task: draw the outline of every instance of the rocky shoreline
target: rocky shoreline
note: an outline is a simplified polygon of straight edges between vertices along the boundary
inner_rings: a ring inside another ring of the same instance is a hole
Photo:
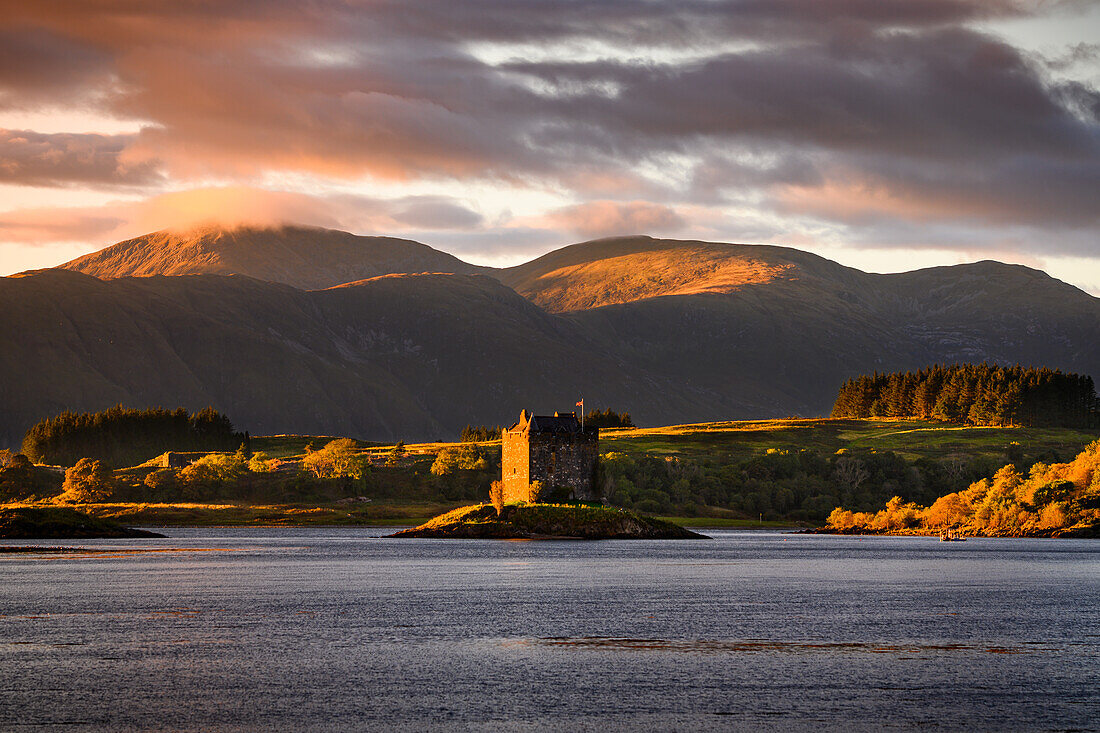
[[[113,538],[156,538],[164,536],[156,533],[127,527],[109,520],[97,518],[68,507],[29,507],[22,506],[0,508],[0,539],[90,539]]]
[[[395,533],[391,537],[486,539],[706,539],[706,537],[669,522],[641,515],[631,511],[611,507],[575,505],[537,504],[506,505],[499,515],[492,505],[484,504],[464,507],[437,517],[418,527]]]

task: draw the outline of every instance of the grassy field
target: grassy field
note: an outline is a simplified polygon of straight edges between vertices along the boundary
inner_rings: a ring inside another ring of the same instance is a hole
[[[924,457],[940,459],[954,455],[1001,457],[1013,442],[1029,453],[1056,452],[1070,458],[1086,445],[1100,437],[1100,433],[1055,428],[991,427],[958,426],[928,421],[879,419],[784,419],[776,420],[715,422],[646,428],[600,429],[600,453],[614,452],[689,457],[721,455],[737,458],[747,458],[770,449],[789,450],[811,449],[830,454],[842,449],[892,451],[912,460]],[[317,448],[336,438],[331,436],[282,435],[251,438],[253,450],[264,451],[273,457],[290,458],[301,457],[310,442]],[[411,454],[434,454],[453,443],[409,443],[405,449]],[[394,444],[359,442],[364,453],[380,457],[389,452]],[[479,443],[483,447],[500,446],[498,440]]]
[[[1072,430],[1045,428],[995,428],[956,426],[917,420],[786,419],[782,420],[718,422],[651,428],[601,430],[601,452],[644,453],[700,457],[717,453],[743,458],[772,449],[814,449],[824,453],[834,453],[838,450],[867,449],[896,452],[911,460],[923,457],[944,458],[955,454],[1001,456],[1013,441],[1029,452],[1053,451],[1070,457],[1100,435]]]

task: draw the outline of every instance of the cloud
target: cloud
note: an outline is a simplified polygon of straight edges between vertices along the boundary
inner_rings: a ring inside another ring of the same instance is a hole
[[[70,134],[66,133],[42,134],[27,130],[0,130],[0,182],[33,186],[55,186],[76,184],[123,185],[151,185],[161,183],[163,178],[152,161],[130,164],[121,156],[134,139],[133,135]]]
[[[302,222],[383,231],[472,231],[484,226],[480,212],[447,196],[363,198],[347,205],[337,192],[363,177],[385,182],[463,183],[553,191],[559,200],[596,200],[546,213],[540,223],[589,236],[626,231],[682,231],[689,208],[734,206],[847,228],[853,240],[913,224],[964,225],[998,242],[1012,226],[1097,234],[1095,195],[1100,168],[1100,94],[1089,82],[1057,80],[1055,70],[1096,63],[1096,45],[1080,44],[1051,59],[1037,58],[978,28],[987,21],[1047,17],[1087,5],[1039,0],[689,0],[674,3],[597,0],[521,3],[510,0],[376,0],[368,3],[229,0],[213,3],[0,0],[0,110],[72,106],[144,124],[138,133],[112,136],[4,132],[0,137],[0,181],[39,186],[143,187],[147,193],[217,184],[219,193],[168,194],[87,216],[88,233],[100,232],[110,221],[145,222],[154,229],[192,218],[192,209],[233,217],[303,217]],[[255,193],[256,182],[286,175],[313,177],[310,194]],[[1043,246],[1058,250],[1060,237],[1049,237]]]
[[[606,201],[596,201],[562,208],[547,214],[544,218],[547,224],[587,237],[596,237],[645,233],[660,233],[673,232],[684,228],[687,222],[670,207],[643,201],[626,202]]]

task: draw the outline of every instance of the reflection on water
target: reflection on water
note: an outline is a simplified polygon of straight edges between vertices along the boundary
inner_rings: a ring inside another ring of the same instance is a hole
[[[792,653],[823,652],[829,653],[842,652],[917,654],[924,652],[963,651],[982,651],[999,654],[1024,654],[1037,651],[1036,647],[991,647],[969,644],[910,644],[904,645],[852,642],[817,643],[750,640],[746,641],[642,639],[583,637],[579,638],[555,638],[520,640],[509,643],[552,646],[557,647],[571,647],[706,653],[759,653],[782,652]]]
[[[166,530],[169,539],[86,541],[78,554],[4,553],[0,563],[0,729],[191,730],[497,729],[552,730],[922,728],[982,730],[1097,729],[1100,706],[1100,541],[976,540],[949,546],[924,538],[865,538],[714,532],[714,542],[506,542],[379,539],[393,529],[229,529]]]

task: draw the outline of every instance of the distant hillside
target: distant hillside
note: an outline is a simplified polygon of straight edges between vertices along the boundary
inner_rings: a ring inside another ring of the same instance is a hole
[[[481,270],[450,255],[413,241],[387,237],[366,237],[335,230],[290,226],[277,228],[200,229],[187,232],[160,231],[122,242],[66,263],[60,267],[103,278],[162,275],[207,274],[237,274],[305,289],[317,289],[392,273],[440,272],[469,274]]]
[[[1100,372],[1100,300],[1034,269],[989,262],[887,275],[865,273],[810,254],[784,247],[717,244],[634,237],[573,245],[502,273],[500,277],[532,301],[561,312],[630,362],[669,377],[706,400],[741,406],[738,416],[828,415],[835,391],[842,382],[860,373],[910,370],[935,363],[982,362],[1049,366],[1086,374]]]
[[[806,252],[784,247],[656,239],[643,236],[603,239],[564,247],[522,265],[498,271],[497,278],[550,312],[576,311],[667,296],[737,293],[747,286],[780,282],[803,281],[824,277],[843,281],[846,272],[863,274]]]
[[[218,407],[241,429],[257,433],[294,432],[349,435],[380,439],[451,437],[468,423],[500,424],[512,418],[518,407],[561,408],[595,387],[614,404],[646,403],[654,415],[666,413],[683,418],[703,408],[681,390],[613,357],[566,320],[548,314],[489,277],[457,275],[387,276],[315,292],[238,276],[201,275],[103,280],[64,270],[49,270],[0,280],[0,444],[17,446],[28,426],[62,410],[92,411],[113,405]]]
[[[162,233],[121,243],[67,265],[106,276],[183,268],[246,272],[250,277],[213,275],[95,278],[61,269],[0,278],[0,443],[17,444],[28,425],[66,409],[94,412],[120,403],[134,407],[214,405],[252,433],[298,431],[383,439],[455,437],[465,424],[507,424],[521,406],[545,411],[570,406],[583,395],[589,407],[627,410],[638,424],[828,414],[840,384],[860,374],[911,370],[937,363],[982,362],[1047,366],[1081,374],[1100,375],[1100,300],[1032,268],[988,262],[888,275],[868,274],[792,248],[628,237],[573,245],[506,271],[478,268],[414,242],[310,229],[290,229],[200,233],[190,240]],[[456,274],[405,274],[446,269]]]

